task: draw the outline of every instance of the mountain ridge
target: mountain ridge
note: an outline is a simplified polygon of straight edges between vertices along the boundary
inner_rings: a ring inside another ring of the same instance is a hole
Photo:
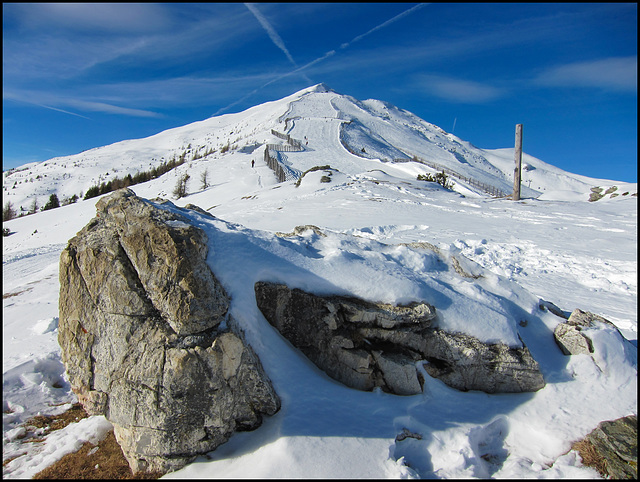
[[[90,187],[149,170],[172,159],[182,158],[191,164],[211,164],[223,160],[227,162],[262,161],[258,148],[270,144],[282,144],[282,139],[272,134],[273,130],[290,136],[298,141],[302,147],[298,152],[278,153],[275,159],[293,172],[301,173],[315,166],[328,164],[340,171],[352,175],[375,169],[388,170],[390,174],[413,179],[420,173],[435,172],[443,167],[455,176],[454,190],[466,195],[486,195],[483,191],[463,180],[469,178],[508,195],[512,190],[513,148],[491,150],[478,148],[407,111],[384,101],[373,99],[361,101],[347,95],[339,94],[324,83],[319,83],[278,100],[267,102],[236,113],[221,115],[166,130],[144,138],[123,140],[106,146],[97,147],[69,156],[56,157],[43,162],[26,164],[3,172],[3,194],[5,202],[10,201],[20,214],[25,212],[35,199],[41,207],[54,192],[61,199],[84,195]],[[595,179],[567,172],[524,153],[522,196],[538,198],[550,191],[573,191],[572,199],[588,200],[590,189],[599,186],[608,189],[615,185],[624,185],[626,191],[637,189],[637,185],[602,179]],[[420,163],[411,162],[415,157]]]

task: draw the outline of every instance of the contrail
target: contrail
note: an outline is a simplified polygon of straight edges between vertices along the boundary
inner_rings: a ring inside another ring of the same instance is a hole
[[[254,15],[263,26],[276,45],[285,53],[296,69],[275,78],[260,87],[257,88],[240,99],[225,107],[220,109],[213,115],[215,116],[242,102],[255,93],[267,86],[286,77],[300,72],[336,54],[336,50],[332,50],[327,52],[322,56],[308,63],[301,67],[298,67],[286,48],[281,39],[273,29],[268,22],[257,10],[253,4],[244,3],[247,7]],[[351,44],[358,41],[372,33],[385,27],[424,6],[428,5],[428,3],[422,3],[412,7],[377,26],[362,34],[357,36],[349,42],[344,43],[338,48],[341,50],[348,48]]]
[[[353,43],[358,41],[372,33],[389,25],[420,8],[429,4],[425,3],[421,3],[412,7],[364,33],[356,37],[349,42],[344,43],[340,46],[340,50],[343,50],[347,48]],[[276,81],[293,74],[298,73],[327,58],[333,56],[336,52],[336,50],[330,50],[322,56],[308,63],[301,67],[299,67],[292,61],[297,68],[293,71],[289,72],[270,81],[262,86],[258,90],[267,86]]]
[[[286,47],[282,39],[264,16],[259,11],[254,4],[250,3],[245,3],[245,5],[249,10],[256,18],[265,30],[271,39],[274,44],[286,55],[288,59],[294,67],[298,68],[297,64],[294,60],[292,56]],[[306,80],[312,82],[307,76],[303,74]]]
[[[244,96],[240,99],[220,109],[213,114],[213,116],[216,116],[236,105],[241,103],[245,100],[265,87],[284,78],[297,73],[329,57],[333,56],[337,52],[334,50],[328,52],[324,55],[294,70],[281,75],[271,80],[259,87],[250,92]]]
[[[34,102],[32,102],[32,104],[48,109],[56,111],[75,116],[83,118],[88,120],[92,120],[90,118],[79,114],[50,106]]]
[[[72,112],[59,108],[37,102],[33,100],[27,100],[18,95],[12,95],[12,93],[5,93],[4,97],[15,101],[22,102],[32,105],[71,115],[83,118],[88,120],[92,120],[90,118],[80,114]]]
[[[372,33],[389,25],[409,14],[418,9],[429,4],[425,3],[422,3],[417,5],[416,5],[405,11],[388,20],[377,26],[371,29],[367,32],[356,37],[349,42],[343,43],[340,47],[340,49],[344,49],[348,47],[353,43],[358,41]]]
[[[275,45],[283,51],[292,64],[297,66],[295,62],[278,33],[276,32],[267,20],[258,10],[253,4],[249,3],[245,3],[245,5],[249,10],[253,14],[263,27]]]

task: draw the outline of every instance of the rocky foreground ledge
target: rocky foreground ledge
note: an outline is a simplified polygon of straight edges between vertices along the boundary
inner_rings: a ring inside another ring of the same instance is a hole
[[[70,385],[89,415],[104,415],[114,426],[115,436],[133,472],[166,472],[175,470],[226,442],[235,431],[257,429],[264,415],[272,415],[280,409],[280,401],[255,352],[245,342],[236,322],[228,314],[231,299],[206,262],[209,244],[206,233],[189,222],[189,208],[207,214],[195,206],[183,208],[142,199],[126,188],[97,201],[97,215],[70,241],[60,257],[59,342]],[[446,332],[436,326],[437,308],[421,301],[398,307],[350,297],[316,295],[278,283],[262,281],[253,286],[257,306],[270,324],[328,375],[350,387],[361,390],[380,389],[398,395],[410,395],[422,392],[425,375],[435,377],[457,390],[482,390],[489,393],[531,392],[546,386],[538,365],[525,345],[514,347],[499,343],[488,344],[466,334]],[[589,335],[595,330],[611,330],[608,324],[580,311],[556,329],[557,348],[566,354],[594,352]],[[592,317],[586,322],[577,315]]]

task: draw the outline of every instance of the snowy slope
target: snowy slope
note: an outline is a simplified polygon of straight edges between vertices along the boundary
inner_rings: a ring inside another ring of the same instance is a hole
[[[401,137],[406,128],[443,141],[456,138],[379,101],[354,102],[320,85],[279,101],[161,133],[158,137],[120,143],[79,154],[75,160],[60,158],[39,185],[43,192],[65,188],[61,179],[54,185],[54,169],[73,161],[83,166],[69,171],[76,183],[80,176],[95,176],[117,158],[125,169],[134,169],[150,158],[207,139],[218,152],[183,165],[157,179],[131,188],[147,199],[169,197],[179,175],[188,171],[192,178],[188,197],[173,201],[177,207],[193,202],[216,216],[215,220],[193,213],[192,221],[207,231],[211,243],[208,262],[232,297],[231,309],[282,399],[282,410],[256,431],[235,434],[227,444],[167,478],[368,477],[503,477],[590,478],[598,475],[581,464],[571,445],[601,422],[637,412],[637,198],[630,195],[588,203],[589,181],[525,157],[538,171],[555,173],[558,191],[581,192],[580,202],[539,197],[518,202],[491,198],[459,183],[455,193],[415,178],[428,170],[420,163],[387,161],[382,154],[396,155],[394,148],[420,157],[439,152],[437,162],[473,172],[473,152],[504,173],[510,169],[509,151],[480,151],[458,139],[467,168],[448,150]],[[467,332],[488,340],[498,338],[513,344],[521,336],[541,366],[547,386],[535,394],[491,394],[456,391],[427,376],[424,394],[408,397],[350,390],[326,376],[273,330],[256,307],[252,284],[259,279],[279,280],[314,292],[352,294],[376,301],[399,302],[426,300],[436,305],[447,328]],[[23,454],[3,467],[4,478],[30,477],[85,441],[100,439],[109,424],[101,417],[91,417],[40,443],[20,444],[21,423],[33,414],[62,412],[75,400],[64,375],[57,343],[58,259],[67,241],[94,216],[96,198],[5,222],[13,234],[3,239],[3,459]],[[561,318],[538,308],[541,299],[568,311],[581,307],[610,319],[632,343],[625,342],[612,331],[594,336],[598,356],[562,356],[550,334]],[[307,173],[297,188],[294,181],[279,183],[262,158],[263,149],[241,149],[256,143],[285,143],[269,130],[273,129],[308,144],[302,152],[283,152],[282,160],[301,172],[321,164],[335,168]],[[365,159],[345,150],[340,139],[340,125],[358,112],[357,125],[348,139],[376,139],[364,146],[368,155],[376,148],[380,158]],[[484,278],[474,281],[457,276],[445,263],[452,254]],[[274,235],[308,223],[318,226],[327,236],[322,238],[311,231],[285,238]],[[212,186],[199,190],[197,180],[206,168]],[[406,243],[429,243],[441,249],[442,259],[430,249]],[[226,154],[218,151],[228,140],[242,136]],[[422,438],[397,439],[404,428]],[[501,174],[489,170],[484,180],[498,182]]]
[[[148,170],[174,158],[182,156],[199,170],[205,170],[203,163],[224,160],[228,162],[248,162],[260,159],[265,147],[253,150],[265,144],[284,144],[283,140],[272,134],[272,129],[301,141],[304,151],[280,153],[280,161],[299,174],[315,166],[328,164],[344,173],[355,174],[378,168],[395,172],[402,171],[414,179],[418,173],[436,172],[433,168],[421,163],[392,163],[399,159],[406,160],[414,157],[499,189],[508,194],[512,191],[513,149],[493,150],[479,149],[406,111],[379,100],[359,101],[349,96],[337,94],[322,83],[279,100],[256,106],[239,113],[223,115],[165,131],[144,139],[127,140],[70,156],[54,158],[40,163],[33,163],[3,172],[3,203],[10,201],[19,213],[28,211],[35,198],[40,208],[46,203],[50,194],[56,193],[60,200],[85,193],[92,186]],[[522,193],[523,197],[539,197],[541,193],[553,197],[549,192],[569,191],[575,194],[574,199],[588,200],[591,187],[600,186],[606,189],[616,184],[621,192],[637,192],[637,185],[600,179],[592,179],[566,172],[525,154]],[[454,189],[469,194],[466,183],[456,178]],[[483,192],[472,188],[470,192]]]

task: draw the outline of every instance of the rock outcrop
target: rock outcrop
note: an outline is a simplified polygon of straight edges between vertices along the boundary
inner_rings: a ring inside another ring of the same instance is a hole
[[[448,385],[459,390],[479,390],[489,393],[512,393],[537,391],[545,386],[544,379],[537,363],[526,346],[514,348],[502,343],[487,344],[471,336],[460,333],[451,333],[435,328],[425,338],[422,353],[429,362],[424,369],[433,377],[438,378]]]
[[[566,322],[558,324],[554,330],[554,337],[557,344],[565,355],[589,354],[594,351],[591,339],[583,332],[584,329],[591,328],[597,328],[603,325],[608,325],[618,331],[614,324],[600,316],[590,312],[575,309],[568,318]]]
[[[425,303],[415,303],[405,306],[371,303],[360,299],[336,296],[320,296],[271,282],[257,282],[255,288],[257,305],[267,320],[287,339],[328,375],[352,388],[369,391],[378,386],[387,392],[403,395],[420,394],[424,382],[417,364],[424,363],[426,372],[459,390],[482,390],[489,393],[535,391],[545,386],[537,364],[525,346],[515,348],[500,344],[485,344],[468,335],[447,333],[431,325],[436,316],[435,307]]]
[[[206,233],[192,225],[174,209],[163,209],[138,197],[130,190],[122,189],[96,203],[97,215],[68,244],[60,257],[59,344],[72,388],[89,414],[101,414],[114,424],[116,437],[133,471],[167,471],[179,468],[198,455],[214,449],[238,430],[254,429],[260,425],[262,414],[274,414],[279,408],[280,402],[256,355],[240,336],[221,324],[227,316],[229,297],[206,263],[208,247]]]
[[[637,479],[637,443],[638,439],[637,428],[637,415],[632,415],[615,420],[602,422],[578,445],[584,463],[597,461],[596,465],[603,476],[615,479]],[[583,453],[586,447],[590,453]]]

